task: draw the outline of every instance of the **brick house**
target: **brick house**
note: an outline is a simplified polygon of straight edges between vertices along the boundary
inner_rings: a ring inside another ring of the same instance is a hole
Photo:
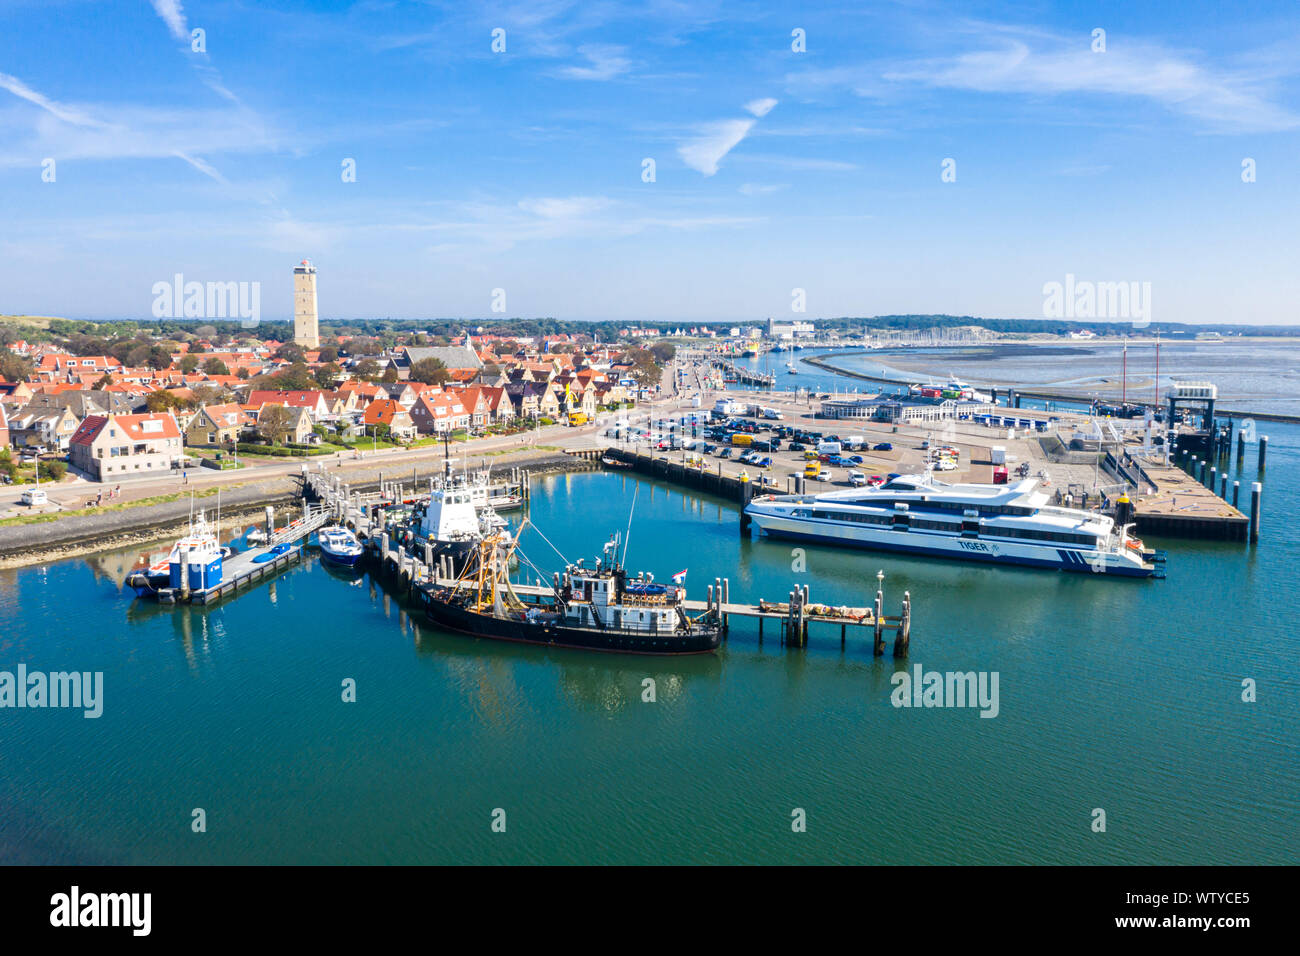
[[[439,393],[425,392],[411,408],[410,417],[418,431],[425,435],[442,435],[470,427],[470,417],[456,392]]]
[[[197,446],[219,446],[238,442],[245,428],[249,427],[254,421],[238,403],[203,406],[195,414],[184,429],[186,444]]]

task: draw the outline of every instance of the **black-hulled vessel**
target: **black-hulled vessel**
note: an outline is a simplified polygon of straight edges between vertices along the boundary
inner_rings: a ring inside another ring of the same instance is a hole
[[[506,573],[515,543],[498,536],[488,536],[480,542],[454,585],[426,586],[418,590],[429,620],[443,628],[484,638],[559,647],[612,652],[666,655],[713,653],[719,646],[722,631],[714,619],[690,618],[685,607],[685,589],[675,584],[656,584],[650,575],[629,576],[617,561],[618,539],[611,540],[594,568],[587,568],[582,561],[569,565],[545,593],[520,595]]]

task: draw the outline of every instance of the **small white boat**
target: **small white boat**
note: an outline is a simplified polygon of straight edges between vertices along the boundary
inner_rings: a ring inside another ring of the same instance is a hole
[[[321,530],[317,536],[322,557],[334,563],[347,566],[355,566],[363,553],[363,547],[351,531],[341,527],[332,527]]]

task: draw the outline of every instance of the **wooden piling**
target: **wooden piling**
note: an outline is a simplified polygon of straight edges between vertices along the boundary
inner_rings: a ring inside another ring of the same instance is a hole
[[[1239,508],[1239,500],[1240,482],[1237,480],[1233,480],[1233,487],[1232,504],[1234,508]]]
[[[721,600],[724,607],[730,603],[729,596],[729,578],[722,578],[722,589]],[[729,629],[729,613],[724,611],[722,617],[723,633],[726,634]]]
[[[1258,459],[1257,470],[1262,473],[1265,470],[1268,441],[1268,436],[1261,436],[1259,440],[1258,453]]]
[[[879,589],[876,594],[874,609],[874,637],[873,656],[883,656],[884,651],[883,628],[884,623],[883,616],[883,592]]]
[[[1262,482],[1252,482],[1251,506],[1249,520],[1249,541],[1252,545],[1258,542],[1259,534],[1259,524],[1261,513]]]
[[[894,658],[907,657],[910,641],[910,592],[905,591],[900,620],[897,626],[893,652]]]

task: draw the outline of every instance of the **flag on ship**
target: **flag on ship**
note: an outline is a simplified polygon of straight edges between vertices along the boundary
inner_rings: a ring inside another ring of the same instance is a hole
[[[687,574],[688,569],[684,569],[672,575],[672,580],[677,584],[682,584]]]

